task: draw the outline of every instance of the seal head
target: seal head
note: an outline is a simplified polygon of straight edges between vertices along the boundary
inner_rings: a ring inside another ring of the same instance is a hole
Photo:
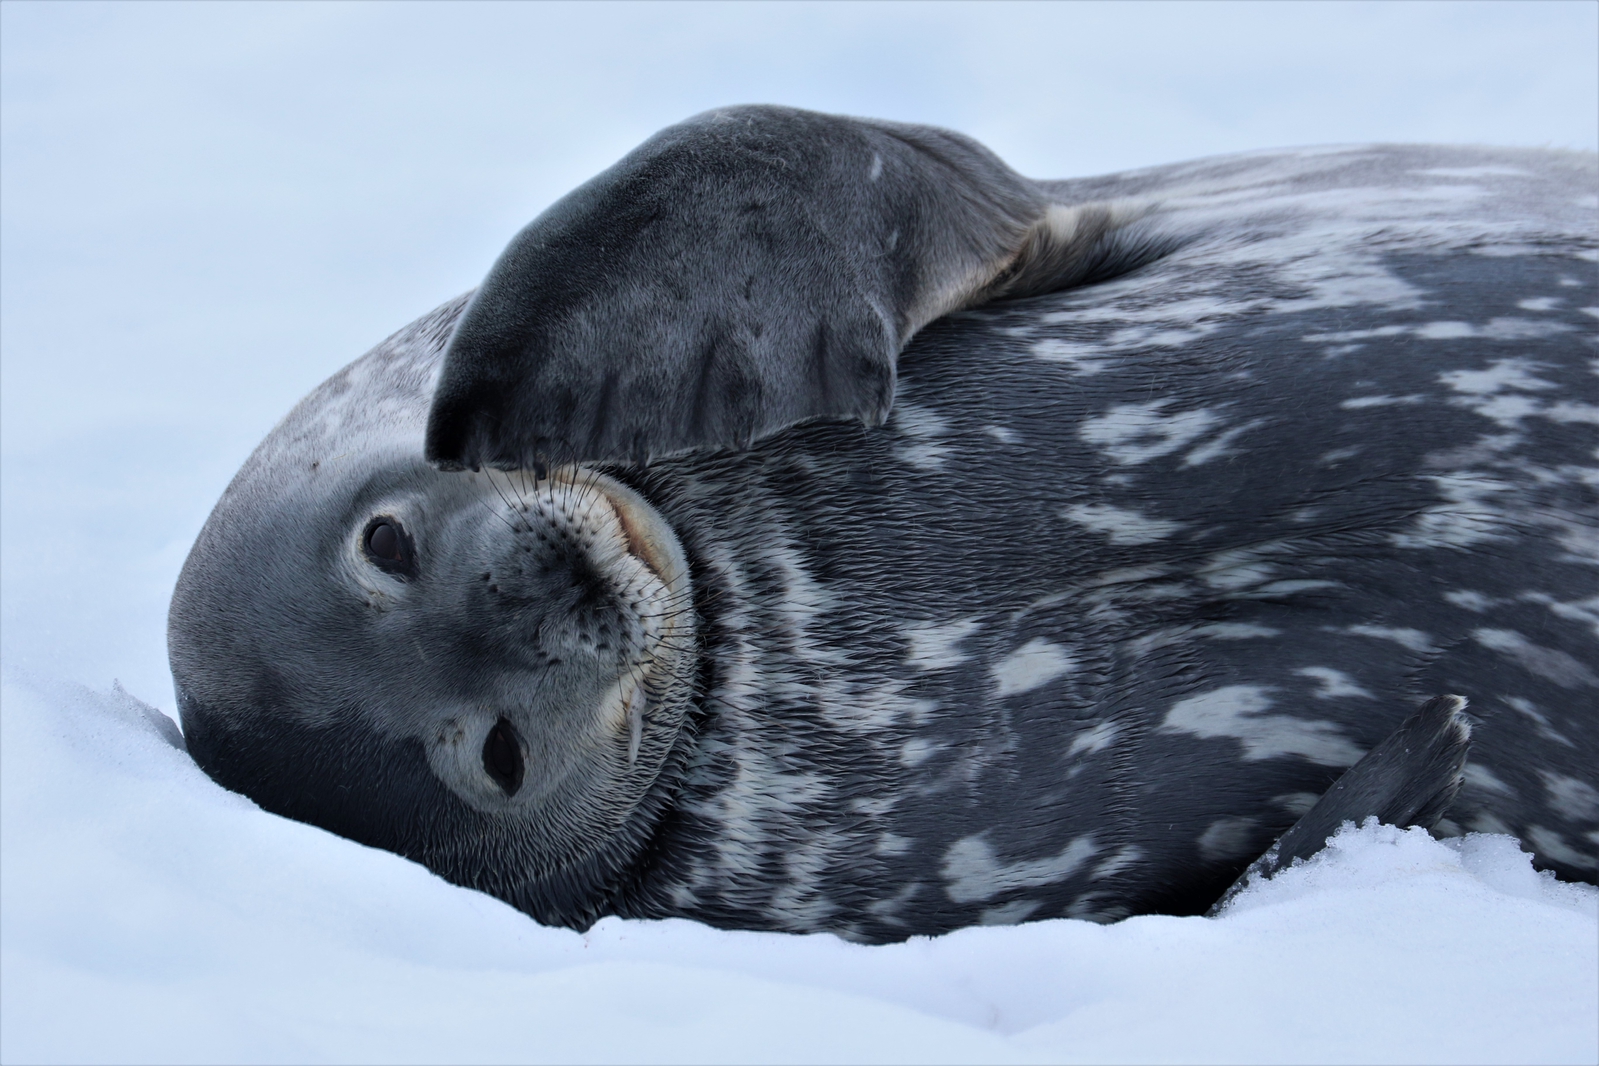
[[[546,922],[584,924],[627,883],[627,872],[650,835],[670,780],[690,698],[694,631],[690,575],[676,536],[651,505],[620,481],[594,470],[563,468],[542,479],[517,473],[442,474],[387,437],[406,424],[375,425],[369,412],[343,405],[337,378],[307,400],[240,473],[206,525],[179,580],[171,614],[171,655],[189,750],[211,776],[271,810],[416,859],[453,881],[499,895]],[[425,407],[413,405],[410,426],[417,437]],[[359,462],[339,455],[360,447]]]

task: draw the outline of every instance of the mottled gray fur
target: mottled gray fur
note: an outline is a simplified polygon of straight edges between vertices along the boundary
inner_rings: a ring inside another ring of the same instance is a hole
[[[1599,872],[1599,251],[1599,171],[1591,154],[1374,145],[1252,154],[1069,182],[1029,183],[956,134],[772,109],[729,109],[668,130],[524,230],[479,289],[407,327],[317,389],[261,445],[218,504],[181,576],[171,615],[172,663],[189,749],[212,776],[272,809],[402,853],[548,920],[581,927],[607,912],[885,940],[979,923],[1202,910],[1340,777],[1431,696],[1460,694],[1477,718],[1463,784],[1439,832],[1515,832],[1544,867],[1591,882]]]

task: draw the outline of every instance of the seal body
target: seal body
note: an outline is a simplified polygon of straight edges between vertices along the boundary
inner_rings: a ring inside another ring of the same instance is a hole
[[[1115,294],[1093,290],[969,313],[931,328],[902,360],[901,391],[886,431],[818,424],[743,456],[663,463],[642,480],[697,557],[715,666],[701,748],[670,822],[659,884],[633,914],[687,913],[715,923],[766,928],[845,928],[870,938],[1043,916],[1109,917],[1197,910],[1428,693],[1466,693],[1481,720],[1454,826],[1516,833],[1565,876],[1593,877],[1595,710],[1595,378],[1583,305],[1593,271],[1583,259],[1398,256],[1383,263],[1396,305],[1362,308],[1356,330],[1345,307],[1282,308],[1196,322],[1117,320]],[[1177,304],[1143,276],[1117,284],[1144,310]],[[1562,310],[1529,313],[1517,304],[1553,299]]]
[[[1599,303],[1594,159],[1582,155],[1464,149],[1357,147],[1254,155],[1043,187],[1057,204],[1140,201],[1135,268],[1061,292],[984,304],[934,320],[899,353],[892,405],[882,426],[829,418],[787,425],[742,448],[698,447],[639,463],[611,457],[558,469],[438,471],[422,458],[431,402],[465,301],[455,301],[396,335],[318,390],[262,446],[224,498],[186,567],[173,610],[173,661],[190,749],[212,775],[268,807],[404,853],[551,921],[583,927],[599,915],[686,916],[722,927],[831,932],[867,942],[1063,915],[1105,921],[1143,912],[1200,913],[1338,778],[1432,695],[1459,693],[1477,720],[1465,781],[1440,832],[1512,832],[1559,876],[1593,881],[1599,868]],[[510,587],[501,541],[518,538],[567,584],[516,584],[517,601],[439,593],[428,584]],[[370,524],[400,514],[419,566],[403,587],[352,573],[390,543]],[[428,557],[431,517],[448,497],[481,529],[449,541],[450,566]],[[592,635],[627,620],[623,666],[577,650],[559,618]],[[269,583],[233,560],[268,527],[286,547]],[[452,770],[438,708],[448,704],[465,769]],[[544,650],[508,681],[500,664],[526,642]],[[593,555],[602,577],[570,579]],[[577,548],[542,547],[553,528]],[[592,694],[549,703],[554,687]]]

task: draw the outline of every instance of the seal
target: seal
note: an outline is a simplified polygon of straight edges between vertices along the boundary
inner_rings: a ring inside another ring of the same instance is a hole
[[[583,928],[602,915],[693,918],[721,927],[833,933],[867,942],[1063,915],[1107,922],[1133,913],[1203,914],[1240,875],[1308,854],[1341,819],[1368,814],[1458,832],[1514,832],[1546,870],[1591,882],[1599,869],[1599,352],[1595,352],[1599,225],[1594,156],[1546,151],[1364,146],[1254,153],[1064,183],[1027,181],[973,141],[945,131],[766,107],[716,110],[664,131],[531,223],[475,290],[406,327],[316,389],[261,444],[224,494],[185,563],[170,610],[169,651],[188,750],[212,778],[273,811],[403,855],[551,923]]]

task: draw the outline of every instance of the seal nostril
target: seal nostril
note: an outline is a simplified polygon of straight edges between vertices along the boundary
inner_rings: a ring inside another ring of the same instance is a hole
[[[524,775],[524,765],[518,739],[514,728],[507,719],[501,717],[489,732],[485,741],[482,754],[484,768],[508,797],[514,796],[521,786]]]

